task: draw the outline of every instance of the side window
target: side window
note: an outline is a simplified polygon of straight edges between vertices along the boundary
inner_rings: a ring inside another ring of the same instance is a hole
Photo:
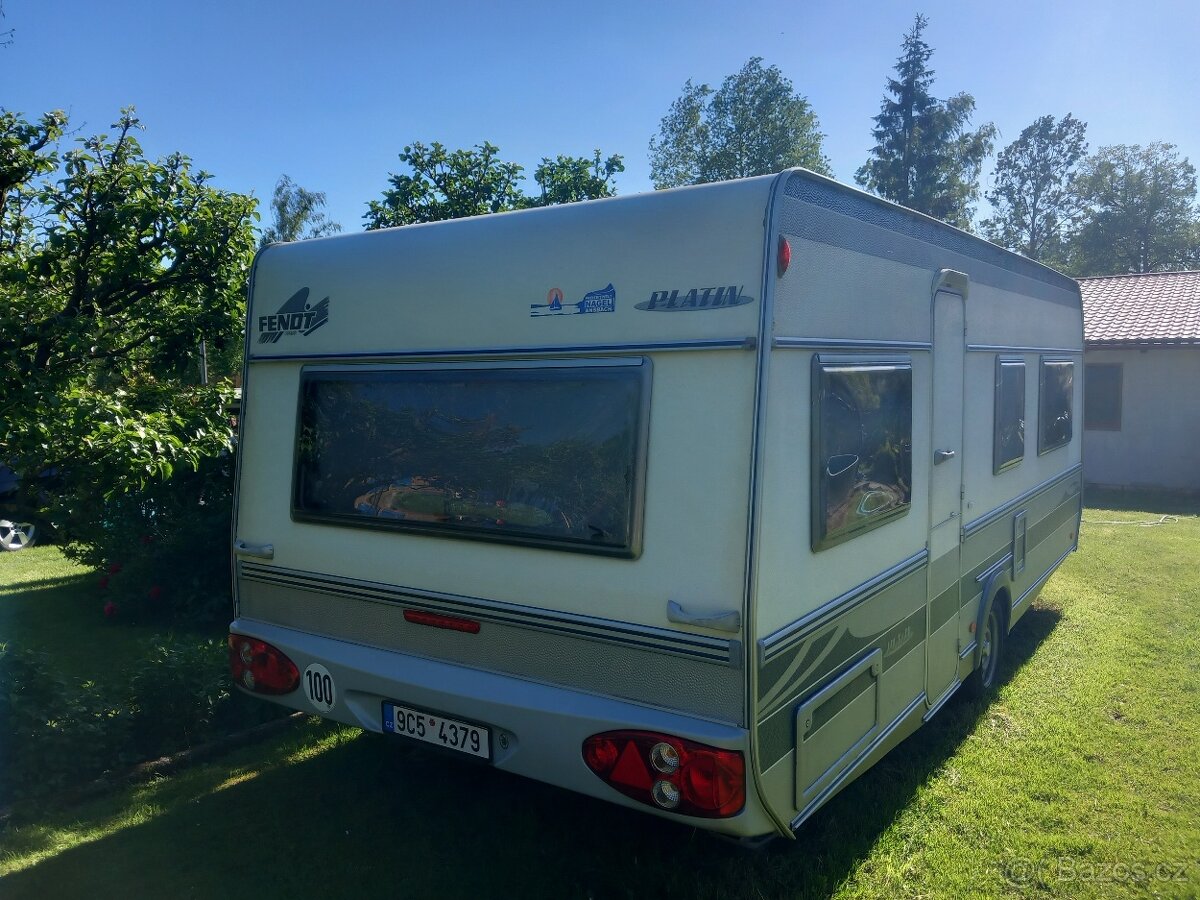
[[[812,469],[812,548],[819,551],[870,530],[907,512],[911,503],[912,383],[911,361],[906,358],[868,360],[850,357],[826,357],[814,356],[812,374],[813,426]]]
[[[1069,443],[1073,434],[1073,408],[1072,404],[1074,363],[1067,360],[1051,360],[1043,359],[1041,363],[1039,425],[1039,455]]]
[[[996,357],[993,472],[997,474],[1020,463],[1024,455],[1025,445],[1025,364],[1023,360],[1012,360]]]
[[[1085,430],[1105,430],[1120,431],[1122,415],[1122,366],[1118,364],[1086,364],[1085,369],[1084,400],[1085,404]]]

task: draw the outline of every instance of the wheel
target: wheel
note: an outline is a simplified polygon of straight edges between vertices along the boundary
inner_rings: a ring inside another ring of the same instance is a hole
[[[37,535],[37,528],[33,523],[25,522],[16,522],[0,519],[0,547],[7,551],[15,551],[24,549],[36,543]]]
[[[979,661],[975,670],[966,680],[965,685],[972,696],[982,697],[991,693],[997,687],[999,667],[1004,641],[1004,622],[998,597],[991,605],[977,636],[979,647]]]

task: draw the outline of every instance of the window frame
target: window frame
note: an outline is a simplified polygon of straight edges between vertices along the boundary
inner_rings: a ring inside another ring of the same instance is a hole
[[[1020,366],[1021,378],[1021,417],[1026,426],[1028,425],[1027,406],[1027,366],[1024,357],[1010,357],[996,355],[995,372],[993,431],[993,476],[1014,468],[1023,462],[1027,446],[1027,427],[1023,430],[1021,455],[1002,462],[1000,458],[1002,448],[1000,423],[1001,407],[1002,373],[1005,367]]]
[[[1123,362],[1096,362],[1090,363],[1084,362],[1084,430],[1121,432],[1122,428],[1123,414]],[[1111,420],[1100,423],[1093,423],[1088,414],[1088,388],[1090,380],[1087,373],[1087,369],[1096,368],[1117,369],[1115,400],[1115,420]]]
[[[915,395],[912,359],[910,355],[859,355],[814,353],[810,365],[810,546],[813,552],[818,552],[854,539],[907,515],[912,507],[913,489],[912,443],[914,432],[913,402]],[[855,526],[827,533],[824,467],[822,456],[822,417],[821,398],[823,385],[822,376],[827,369],[882,369],[907,372],[909,384],[909,413],[908,428],[909,450],[909,493],[907,502]]]
[[[1074,359],[1054,356],[1041,356],[1039,360],[1038,436],[1038,455],[1041,456],[1068,445],[1074,440],[1076,430],[1075,426],[1074,403],[1075,384],[1074,373],[1076,363]],[[1072,373],[1072,388],[1068,398],[1068,411],[1071,415],[1070,420],[1070,432],[1065,439],[1053,444],[1044,443],[1045,428],[1046,376],[1051,365],[1070,365]]]
[[[420,362],[404,364],[356,364],[306,365],[301,368],[297,381],[297,405],[289,497],[290,512],[292,521],[391,532],[400,532],[438,538],[496,543],[570,552],[613,558],[636,559],[641,555],[643,546],[653,363],[649,356],[633,357],[443,362]],[[632,464],[633,480],[629,494],[629,543],[620,546],[591,544],[575,539],[490,531],[387,518],[316,512],[303,509],[298,504],[301,487],[300,472],[305,382],[315,376],[350,375],[373,372],[479,371],[600,368],[619,367],[640,369],[638,406],[634,413],[636,426]]]

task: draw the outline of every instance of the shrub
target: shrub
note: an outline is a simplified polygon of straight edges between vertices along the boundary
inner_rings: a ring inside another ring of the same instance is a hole
[[[278,707],[250,698],[234,689],[229,679],[226,644],[212,640],[164,639],[155,637],[149,644],[145,658],[134,667],[129,682],[129,704],[134,748],[139,757],[150,758],[175,752],[210,740],[219,734],[240,730],[286,713]]]
[[[129,717],[122,709],[106,702],[92,681],[72,687],[53,674],[46,654],[0,643],[0,751],[0,798],[40,796],[101,775],[106,770],[132,761],[128,745]]]
[[[288,710],[247,696],[231,688],[225,645],[214,640],[156,637],[149,642],[143,659],[125,673],[125,686],[106,698],[92,681],[73,686],[54,675],[47,654],[0,644],[0,804],[14,798],[43,796],[95,778],[138,761],[176,753],[217,737],[286,715]]]
[[[115,610],[105,614],[117,620],[176,622],[194,626],[227,622],[232,610],[230,588],[231,554],[230,542],[234,469],[234,456],[229,452],[201,460],[197,469],[178,469],[165,481],[149,481],[137,490],[104,500],[90,521],[75,524],[66,535],[64,554],[101,572],[100,582]]]

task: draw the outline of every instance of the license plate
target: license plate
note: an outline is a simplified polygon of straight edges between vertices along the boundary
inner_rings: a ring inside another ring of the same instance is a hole
[[[383,728],[385,732],[413,739],[473,756],[491,760],[490,732],[488,728],[441,715],[390,703],[383,703]]]

